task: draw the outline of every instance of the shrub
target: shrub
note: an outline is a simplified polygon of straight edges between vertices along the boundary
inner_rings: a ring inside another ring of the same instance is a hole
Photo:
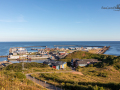
[[[120,68],[120,64],[117,64],[113,66],[116,68],[114,69],[119,70]]]
[[[15,74],[15,78],[16,77],[20,79],[25,79],[26,78],[25,74],[24,74],[20,72],[16,72]]]
[[[93,67],[93,64],[89,64],[88,67]]]
[[[76,71],[80,71],[78,70],[82,67],[78,66],[76,69]]]
[[[22,63],[16,63],[12,64],[6,67],[5,69],[8,70],[12,70],[16,72],[21,72],[22,70]],[[24,63],[24,68],[29,68],[29,69],[33,67],[41,68],[48,67],[50,67],[48,65],[44,65],[41,63],[32,62],[30,63]]]
[[[103,77],[107,77],[107,73],[103,73],[101,72],[97,75]]]

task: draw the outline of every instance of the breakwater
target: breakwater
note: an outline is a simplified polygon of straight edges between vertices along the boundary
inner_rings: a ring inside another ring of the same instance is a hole
[[[105,46],[101,49],[103,50],[98,51],[97,54],[104,54],[108,49],[109,51],[110,46]]]
[[[25,48],[36,47],[48,47],[46,46],[27,46],[25,47],[13,47],[16,48]]]
[[[7,55],[5,56],[0,56],[0,58],[5,57],[9,57]]]
[[[73,47],[71,46],[80,47],[105,47],[103,46],[94,46],[82,45],[53,45],[56,47],[61,47],[66,46]]]

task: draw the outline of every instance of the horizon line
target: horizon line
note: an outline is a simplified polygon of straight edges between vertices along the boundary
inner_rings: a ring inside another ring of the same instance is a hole
[[[92,40],[90,41],[0,41],[1,42],[92,42]],[[102,42],[111,41],[113,40],[111,40],[107,40],[105,41]],[[101,41],[103,40],[98,40]],[[97,42],[96,40],[95,42]],[[118,41],[118,40],[117,39],[117,41]]]

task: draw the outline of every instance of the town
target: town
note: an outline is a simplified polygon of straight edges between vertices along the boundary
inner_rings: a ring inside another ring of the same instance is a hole
[[[12,60],[16,60],[21,62],[21,61],[23,62],[24,61],[39,60],[46,60],[42,63],[45,64],[49,65],[49,66],[59,70],[60,69],[65,69],[67,65],[67,62],[65,62],[59,61],[59,60],[64,58],[71,53],[78,51],[82,51],[87,52],[98,54],[104,53],[105,51],[109,49],[110,48],[105,46],[101,48],[95,47],[78,47],[72,48],[74,47],[64,48],[57,48],[59,47],[53,48],[47,48],[47,46],[43,46],[46,48],[42,49],[36,48],[31,48],[31,53],[30,51],[29,53],[25,47],[14,47],[9,49],[9,55],[6,57],[8,57],[8,61],[1,62],[1,66],[6,66],[13,63],[9,62]],[[71,64],[73,67],[82,66],[86,66],[92,63],[94,63],[101,62],[95,59],[90,60],[92,59],[87,60],[89,59],[84,59],[80,60],[75,58],[71,60]],[[32,51],[33,49],[34,51],[33,53]],[[30,47],[32,47],[31,45]],[[38,47],[37,45],[36,47]],[[46,59],[49,59],[47,60]]]
[[[47,48],[43,49],[31,48],[31,50],[37,50],[34,52],[28,52],[26,48],[22,47],[18,47],[10,48],[9,51],[8,60],[34,60],[43,59],[47,59],[58,60],[63,58],[70,53],[72,53],[76,51],[82,51],[98,54],[102,54],[108,50],[110,48],[105,46],[101,48],[95,47],[78,47],[72,48],[74,47],[64,48],[57,48],[59,47],[53,48]]]

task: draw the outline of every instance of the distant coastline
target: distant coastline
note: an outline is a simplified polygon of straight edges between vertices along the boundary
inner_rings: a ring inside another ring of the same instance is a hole
[[[9,49],[12,47],[19,47],[34,46],[47,46],[51,48],[55,48],[54,44],[55,45],[82,45],[97,46],[112,46],[108,49],[110,50],[107,50],[104,54],[110,55],[114,55],[118,56],[120,55],[119,51],[120,53],[120,41],[36,41],[30,42],[32,41],[26,41],[28,42],[24,41],[18,42],[19,41],[15,42],[15,41],[13,42],[0,42],[0,56],[4,56],[3,55],[7,56],[9,52]],[[29,51],[31,51],[31,48],[26,49]],[[0,57],[0,61],[5,59],[1,58]],[[63,48],[67,48],[67,46],[64,47]],[[60,47],[58,48],[62,48],[62,47]],[[44,50],[44,47],[43,48]]]

